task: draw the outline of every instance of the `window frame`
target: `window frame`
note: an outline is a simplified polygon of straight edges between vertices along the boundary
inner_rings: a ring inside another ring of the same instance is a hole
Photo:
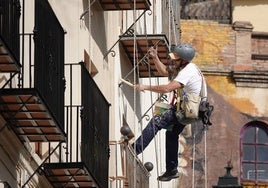
[[[268,148],[268,142],[263,143],[259,143],[257,142],[258,132],[257,130],[260,129],[266,132],[268,136],[268,126],[266,123],[259,121],[252,121],[243,126],[240,133],[240,176],[241,182],[251,182],[256,184],[259,183],[263,183],[267,184],[268,182],[268,180],[258,179],[257,175],[255,172],[254,179],[247,179],[247,177],[244,177],[244,165],[247,164],[253,164],[254,166],[255,171],[258,170],[258,165],[264,165],[262,164],[268,165],[268,159],[265,161],[258,161],[258,154],[256,151],[258,146],[267,146]],[[254,146],[254,160],[244,160],[244,148],[245,144],[247,146]],[[254,128],[254,139],[253,143],[251,142],[245,142],[244,139],[246,132],[249,128]]]

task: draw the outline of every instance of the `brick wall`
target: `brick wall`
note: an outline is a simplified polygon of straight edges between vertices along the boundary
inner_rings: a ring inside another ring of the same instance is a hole
[[[212,116],[212,125],[207,132],[206,145],[205,149],[205,135],[196,143],[195,170],[192,169],[193,155],[192,153],[194,145],[189,135],[184,155],[185,156],[191,158],[189,165],[185,167],[186,175],[181,176],[179,182],[178,188],[192,187],[192,174],[195,174],[194,188],[205,187],[205,161],[207,161],[207,187],[212,187],[212,185],[216,185],[219,177],[225,174],[224,168],[230,159],[233,166],[232,175],[238,177],[240,182],[240,172],[241,168],[240,161],[240,132],[244,125],[253,120],[264,120],[268,118],[267,89],[267,62],[266,58],[268,41],[265,37],[254,37],[251,24],[247,22],[240,22],[233,25],[221,24],[211,21],[181,20],[181,41],[190,43],[194,45],[197,51],[196,56],[193,61],[200,67],[205,74],[208,85],[208,92],[209,100],[215,107]],[[260,55],[258,59],[252,59],[252,54]],[[201,135],[195,130],[193,134]],[[195,129],[200,126],[193,126]]]
[[[268,33],[252,33],[253,27],[251,23],[244,21],[236,22],[232,25],[226,24],[220,24],[214,21],[188,20],[181,20],[181,41],[191,43],[196,49],[196,55],[193,61],[207,74],[224,75],[231,75],[232,78],[237,86],[241,87],[245,87],[268,88]]]
[[[260,33],[254,32],[252,35],[251,47],[252,51],[252,62],[253,66],[256,70],[261,71],[263,72],[268,71],[268,33]]]
[[[222,24],[215,22],[211,21],[189,20],[181,20],[181,42],[188,42],[193,44],[197,51],[196,56],[193,61],[200,66],[204,70],[208,72],[230,72],[232,69],[232,65],[235,61],[235,33],[230,25]]]

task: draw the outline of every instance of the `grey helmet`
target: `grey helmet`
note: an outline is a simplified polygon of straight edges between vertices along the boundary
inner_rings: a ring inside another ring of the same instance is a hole
[[[173,53],[183,59],[187,60],[189,62],[194,58],[195,54],[195,49],[192,47],[193,46],[187,43],[180,43],[179,45],[175,46],[175,45],[171,47],[171,53]]]

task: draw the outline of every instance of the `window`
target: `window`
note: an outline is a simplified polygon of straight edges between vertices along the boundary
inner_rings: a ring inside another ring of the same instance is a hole
[[[84,60],[86,68],[92,77],[94,77],[98,72],[97,68],[96,67],[92,61],[89,55],[85,49],[84,52]]]
[[[268,182],[268,125],[262,122],[256,121],[248,123],[244,126],[241,132],[241,141],[240,139],[241,147],[241,176],[242,181],[248,181],[257,183],[258,182]]]
[[[268,33],[266,32],[253,32],[251,37],[251,41],[252,57],[253,63],[258,64],[266,64],[268,59],[268,45],[267,47],[268,41]]]

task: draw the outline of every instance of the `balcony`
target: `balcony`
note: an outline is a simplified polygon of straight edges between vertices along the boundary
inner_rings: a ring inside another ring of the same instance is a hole
[[[4,22],[1,24],[7,24],[7,27],[3,27],[1,36],[6,38],[13,44],[19,44],[18,40],[23,42],[21,45],[23,54],[20,59],[22,63],[20,72],[17,72],[18,76],[17,78],[12,74],[7,73],[15,72],[19,70],[15,60],[18,58],[19,47],[18,45],[8,48],[1,48],[3,52],[8,52],[5,59],[1,64],[2,69],[1,78],[7,82],[1,82],[0,103],[0,111],[2,115],[7,122],[7,126],[11,127],[22,142],[56,142],[65,141],[66,136],[63,131],[64,120],[64,89],[65,85],[64,78],[64,32],[52,10],[48,12],[49,4],[45,1],[38,1],[35,8],[40,10],[35,15],[35,32],[31,34],[21,33],[19,37],[17,33],[17,41],[12,41],[16,39],[8,38],[4,30],[6,28],[20,28],[14,23],[19,24],[19,22]],[[0,4],[4,8],[12,5],[20,9],[19,2],[13,0]],[[54,26],[50,28],[47,33],[46,23],[49,22]],[[5,18],[7,14],[11,14],[10,12],[2,10],[2,17]],[[13,16],[19,13],[12,11]],[[28,57],[25,53],[30,54]],[[9,55],[16,54],[13,56]],[[9,24],[13,26],[8,26]]]
[[[149,48],[153,46],[157,48],[160,61],[167,65],[168,61],[167,56],[168,58],[169,48],[168,41],[165,35],[161,34],[152,34],[150,35],[136,35],[136,44],[134,45],[134,37],[132,36],[125,36],[127,35],[120,36],[120,42],[121,46],[124,50],[133,66],[133,67],[137,67],[137,71],[139,75],[141,78],[148,77],[161,77],[151,59],[150,60],[148,52]],[[136,55],[136,60],[134,64],[134,47],[135,45],[137,50],[135,53]]]
[[[46,176],[53,186],[54,187],[77,187],[98,188],[99,186],[95,183],[96,181],[89,171],[86,167],[85,164],[80,162],[81,163],[50,163],[44,164],[44,167]]]
[[[0,111],[5,120],[9,123],[16,134],[17,134],[21,141],[36,142],[46,142],[63,141],[65,140],[65,136],[62,130],[60,129],[59,124],[56,119],[48,108],[44,100],[37,90],[33,89],[3,89],[0,94]]]
[[[0,36],[0,72],[19,72],[21,66],[17,59],[15,55],[12,54],[12,51],[10,51],[8,45],[4,42],[4,38],[3,40],[1,34]]]
[[[76,84],[81,82],[81,101],[77,101],[75,105],[73,101],[77,99],[70,95],[70,104],[65,106],[65,131],[67,135],[66,143],[62,143],[61,146],[53,153],[58,153],[60,157],[56,154],[51,155],[49,159],[50,162],[45,164],[41,167],[45,175],[54,187],[108,187],[109,145],[109,109],[110,105],[106,100],[87,70],[84,63],[75,64],[66,64],[66,74],[71,75],[66,81],[69,86],[68,88],[70,93],[80,87]]]
[[[133,9],[140,10],[149,10],[151,5],[151,4],[149,0],[135,0],[137,1],[131,0],[99,0],[100,5],[102,6],[103,10],[108,11],[125,10],[135,10]],[[136,5],[134,4],[136,1]]]
[[[36,143],[45,142],[48,150],[46,155],[39,166],[30,176],[22,187],[26,187],[33,176],[37,173],[43,173],[54,187],[108,187],[109,129],[109,104],[105,99],[83,64],[76,64],[80,71],[81,89],[82,87],[81,95],[82,97],[80,105],[74,105],[71,101],[69,105],[65,105],[65,91],[66,87],[65,70],[64,57],[64,38],[65,32],[47,0],[35,1],[34,11],[32,17],[34,18],[33,33],[27,33],[22,30],[16,41],[22,41],[17,50],[8,46],[6,34],[0,32],[0,36],[4,38],[0,47],[1,51],[8,55],[5,59],[0,57],[2,63],[0,66],[1,87],[0,94],[0,112],[6,122],[5,126],[13,130],[22,142],[32,142]],[[31,1],[22,1],[22,7],[27,7]],[[17,59],[18,57],[22,63],[20,68]],[[22,18],[24,24],[27,22],[27,18]],[[69,84],[72,85],[73,78],[71,76]],[[8,5],[13,4],[15,1],[10,0]],[[2,18],[6,12],[4,11],[1,14]],[[21,57],[16,53],[22,52]],[[50,23],[50,28],[47,27],[47,23]],[[72,91],[69,91],[69,93],[72,98]],[[1,3],[1,7],[6,3]],[[2,28],[7,28],[5,24]],[[57,142],[53,145],[51,142]]]

